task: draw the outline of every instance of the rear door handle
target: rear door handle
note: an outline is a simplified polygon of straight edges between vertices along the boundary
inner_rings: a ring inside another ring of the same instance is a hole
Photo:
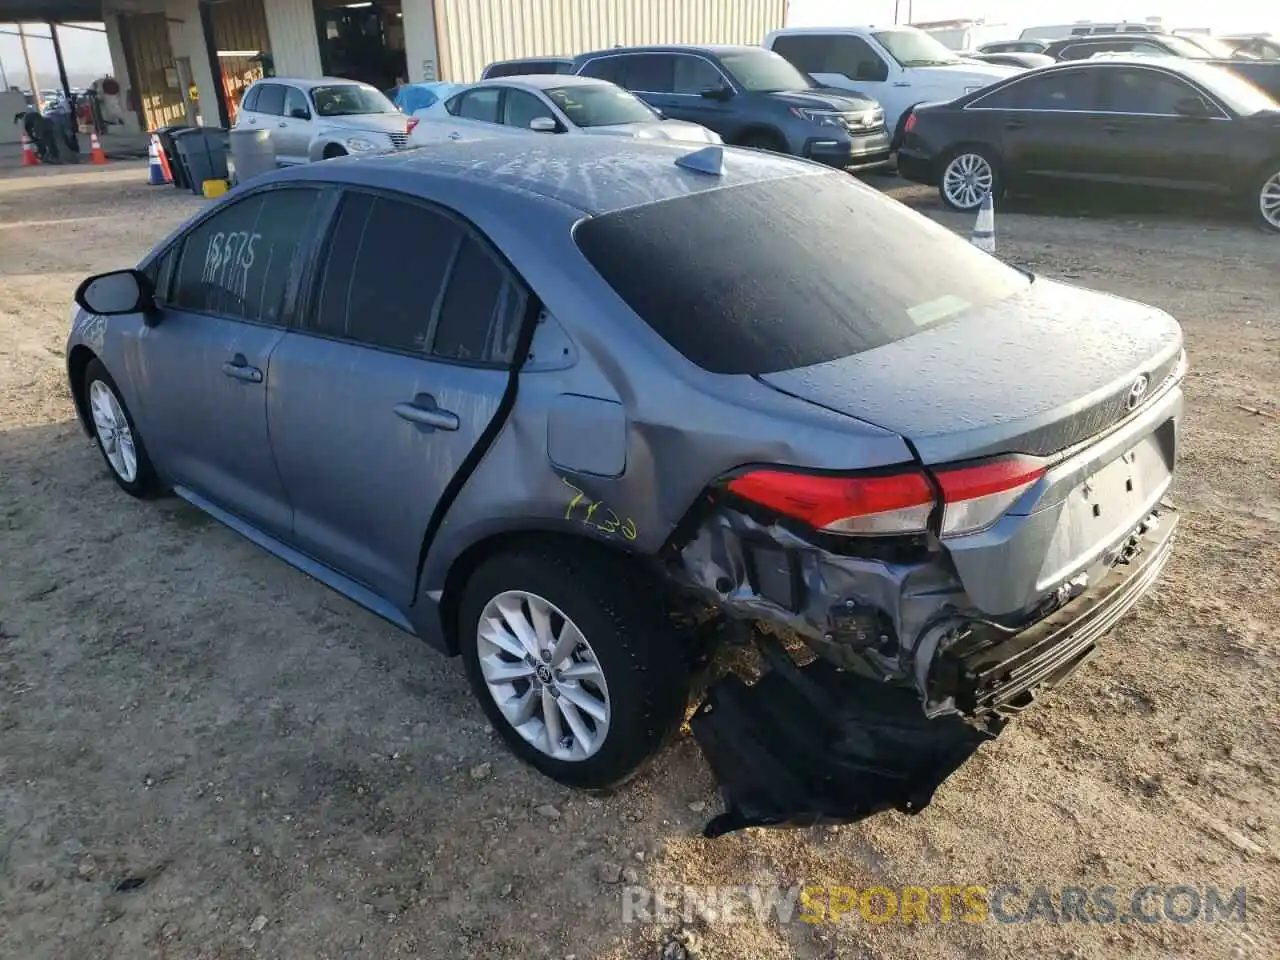
[[[248,364],[246,359],[242,354],[238,354],[230,361],[224,362],[222,368],[225,375],[240,380],[253,383],[261,383],[264,377],[261,370]]]
[[[417,394],[412,402],[403,402],[395,405],[394,410],[396,415],[409,422],[439,430],[454,431],[459,430],[459,418],[452,412],[439,408],[432,396],[428,394]]]

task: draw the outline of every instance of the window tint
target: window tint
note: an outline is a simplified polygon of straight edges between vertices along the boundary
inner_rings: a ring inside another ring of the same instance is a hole
[[[417,205],[351,191],[344,197],[328,250],[311,327],[317,332],[374,346],[419,353],[425,351],[432,311],[462,230],[452,219]],[[403,271],[407,258],[411,258],[411,280]]]
[[[250,88],[244,97],[241,106],[241,110],[256,111],[256,105],[263,85],[259,84]]]
[[[449,111],[456,115],[469,119],[492,123],[499,123],[498,109],[501,89],[496,87],[474,89],[460,95],[458,106],[455,110]]]
[[[178,243],[170,246],[165,252],[151,262],[143,272],[153,284],[156,299],[161,302],[169,301],[169,288],[172,275],[172,269],[177,257],[177,252],[182,244]]]
[[[675,57],[673,77],[673,92],[677,94],[698,95],[706,90],[719,88],[725,85],[725,81],[717,69],[708,61],[700,57],[685,55]]]
[[[684,357],[710,372],[726,374],[762,374],[820,363],[883,346],[1025,289],[1028,279],[944,228],[834,171],[731,186],[618,211],[582,221],[574,232],[575,242],[589,262],[637,315]]]
[[[773,48],[788,59],[800,69],[810,74],[818,73],[843,75],[851,80],[884,81],[888,75],[888,66],[862,37],[842,35],[818,36],[797,35],[792,37],[779,37]],[[783,40],[806,41],[800,48],[803,53],[802,63],[781,46]]]
[[[1199,99],[1200,95],[1194,88],[1180,80],[1153,70],[1130,69],[1113,69],[1106,74],[1109,84],[1108,102],[1105,109],[1120,113],[1176,115],[1179,101],[1191,98]]]
[[[310,109],[306,97],[301,90],[289,86],[286,90],[284,109],[285,116],[293,116],[293,110],[301,110],[308,118],[310,115]]]
[[[671,93],[674,85],[675,57],[667,54],[634,54],[624,58],[624,73],[625,81],[622,85],[631,90],[656,93]]]
[[[1000,92],[1007,99],[1011,98],[1012,102],[1005,102],[1003,106],[1048,111],[1089,111],[1097,108],[1095,89],[1095,71],[1082,69],[1074,69],[1031,78],[1014,84]],[[979,106],[994,106],[993,97],[981,99]]]
[[[553,111],[537,97],[523,90],[508,88],[505,97],[502,121],[505,125],[527,129],[533,119],[544,117],[549,118],[553,117]]]
[[[443,358],[471,361],[496,360],[509,363],[515,345],[523,299],[491,254],[475,239],[468,237],[460,249],[443,299],[432,350],[434,354]]]
[[[285,91],[284,87],[278,84],[264,84],[260,87],[260,91],[257,101],[256,112],[273,115],[279,115],[283,113]]]
[[[579,73],[583,76],[606,80],[622,85],[621,72],[622,57],[598,57],[585,63]]]
[[[231,205],[193,229],[184,240],[172,294],[173,306],[269,324],[281,324],[285,286],[290,274],[294,253],[305,237],[318,192],[312,189],[288,188],[254,195]]]

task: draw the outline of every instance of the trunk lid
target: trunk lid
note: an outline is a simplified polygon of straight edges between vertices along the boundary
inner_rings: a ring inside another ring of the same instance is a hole
[[[1073,596],[1106,574],[1132,536],[1158,508],[1173,478],[1182,400],[1176,381],[1181,369],[1183,335],[1176,320],[1156,308],[1039,279],[1022,293],[880,348],[832,362],[759,377],[787,394],[893,431],[910,441],[924,464],[934,466],[1016,452],[1046,458],[1046,471],[988,528],[942,540],[971,601],[983,614],[1018,621],[1041,609],[1049,596]]]
[[[939,464],[1003,453],[1054,454],[1101,432],[1132,413],[1131,393],[1152,398],[1176,367],[1182,348],[1181,327],[1167,313],[1146,305],[1040,278],[1019,294],[871,351],[808,367],[759,375],[762,381],[784,393],[895,432],[912,442],[924,464]]]

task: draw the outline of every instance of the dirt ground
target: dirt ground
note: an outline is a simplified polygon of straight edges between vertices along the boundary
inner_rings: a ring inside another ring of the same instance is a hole
[[[1110,211],[1080,215],[1014,208],[999,213],[1000,254],[1051,276],[1160,305],[1184,322],[1191,358],[1183,458],[1175,498],[1184,516],[1179,548],[1157,591],[1117,628],[1095,661],[981,751],[917,817],[885,815],[859,825],[798,831],[753,831],[710,842],[698,832],[719,801],[696,745],[685,737],[638,780],[611,798],[578,796],[530,772],[502,749],[469,696],[460,668],[174,499],[146,506],[120,493],[72,417],[62,360],[72,289],[87,272],[131,264],[202,201],[145,183],[145,167],[130,164],[90,170],[14,172],[0,179],[0,955],[8,957],[654,957],[1280,957],[1280,669],[1280,241],[1231,218]],[[1247,889],[1246,922],[1064,923],[867,922],[855,912],[836,924],[760,922],[751,915],[623,924],[623,885],[730,885],[1115,886],[1121,895],[1147,884]],[[931,192],[898,186],[894,194],[964,231],[970,219],[943,217]]]

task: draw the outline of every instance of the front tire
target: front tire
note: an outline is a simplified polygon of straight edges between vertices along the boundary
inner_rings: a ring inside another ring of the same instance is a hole
[[[785,142],[779,136],[764,130],[750,131],[740,139],[738,145],[742,147],[786,154],[790,152]]]
[[[161,492],[161,487],[136,425],[115,383],[100,360],[94,359],[85,368],[84,395],[97,445],[115,482],[126,492],[135,497],[148,498]]]
[[[1252,193],[1255,215],[1260,226],[1270,232],[1280,232],[1280,161],[1269,166],[1259,178]]]
[[[342,147],[335,144],[330,144],[323,149],[322,159],[331,159],[348,155],[347,151]]]
[[[948,157],[942,168],[938,187],[940,198],[948,208],[961,212],[973,212],[979,209],[985,195],[989,192],[994,200],[998,200],[1003,196],[1004,187],[998,161],[989,149],[976,146],[966,146],[955,149]]]
[[[649,590],[627,560],[588,543],[579,548],[530,541],[484,562],[468,579],[459,608],[459,640],[467,677],[488,718],[515,754],[553,780],[581,789],[607,789],[628,780],[661,748],[682,718],[687,696],[687,671],[677,640],[662,614],[656,586]]]

